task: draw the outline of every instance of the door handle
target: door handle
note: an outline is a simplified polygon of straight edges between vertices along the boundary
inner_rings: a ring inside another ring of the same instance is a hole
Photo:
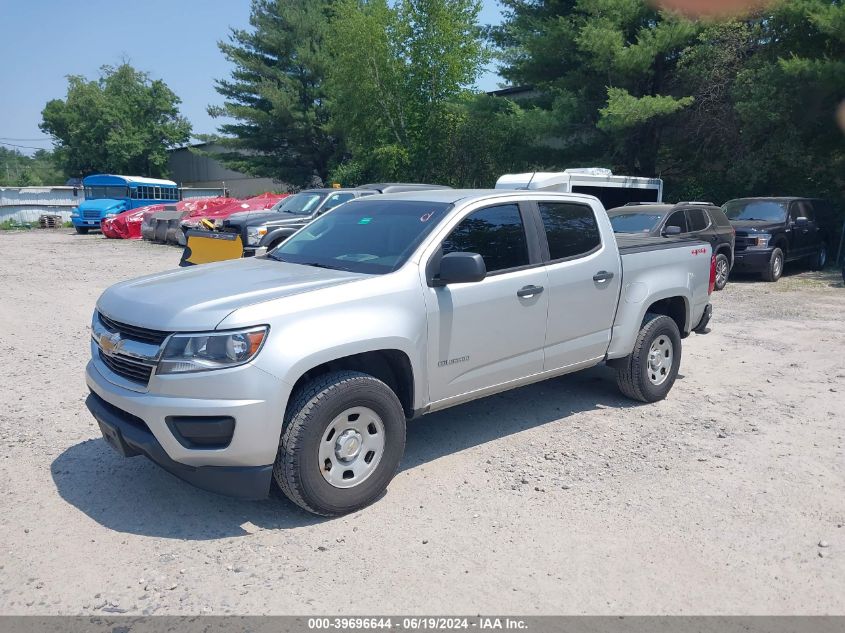
[[[544,287],[540,286],[529,285],[522,288],[516,293],[519,298],[530,298],[536,295],[540,294],[544,291]]]
[[[606,271],[601,271],[592,277],[595,282],[599,284],[604,284],[609,281],[614,277],[614,273]]]

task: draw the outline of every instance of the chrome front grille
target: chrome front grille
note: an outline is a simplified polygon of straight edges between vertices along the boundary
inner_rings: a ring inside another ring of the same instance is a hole
[[[147,364],[136,359],[118,354],[116,355],[109,355],[99,349],[99,358],[112,372],[126,379],[147,386],[154,369],[153,365]]]
[[[168,337],[170,333],[135,326],[115,321],[107,317],[101,313],[97,313],[102,324],[110,331],[120,333],[121,337],[125,339],[130,339],[152,344],[159,345]]]

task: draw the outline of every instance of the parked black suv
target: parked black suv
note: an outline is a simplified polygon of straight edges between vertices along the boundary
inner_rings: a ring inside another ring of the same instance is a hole
[[[444,186],[413,183],[373,183],[354,188],[326,188],[305,190],[282,200],[269,210],[235,213],[221,223],[223,231],[240,233],[244,248],[244,256],[253,256],[257,251],[274,248],[299,229],[327,211],[343,203],[355,198],[382,193],[394,193],[407,191],[449,188]]]
[[[728,219],[720,208],[709,202],[681,202],[674,205],[651,203],[630,203],[625,206],[609,210],[608,214],[615,233],[632,233],[656,236],[686,236],[711,243],[716,259],[716,290],[722,290],[726,284],[734,261],[734,231]]]
[[[735,268],[739,271],[759,272],[765,281],[776,282],[782,274],[785,262],[805,260],[812,270],[820,270],[827,263],[827,248],[824,235],[817,223],[817,215],[828,213],[827,203],[820,200],[792,197],[770,197],[766,198],[745,198],[728,201],[722,208],[736,230]]]

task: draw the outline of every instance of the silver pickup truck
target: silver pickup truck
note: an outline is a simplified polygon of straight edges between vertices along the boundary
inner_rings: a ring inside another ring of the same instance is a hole
[[[88,406],[107,441],[124,456],[144,455],[174,474],[202,488],[242,498],[263,498],[274,482],[295,504],[320,515],[337,515],[361,508],[380,496],[393,477],[404,453],[406,420],[495,393],[607,362],[617,371],[619,389],[630,398],[652,403],[665,397],[676,379],[681,359],[681,340],[693,332],[705,332],[711,313],[709,298],[715,279],[711,247],[704,242],[615,236],[602,204],[591,196],[521,191],[434,190],[363,198],[343,204],[305,227],[266,256],[165,272],[113,285],[99,298],[92,322],[91,359],[87,366]]]

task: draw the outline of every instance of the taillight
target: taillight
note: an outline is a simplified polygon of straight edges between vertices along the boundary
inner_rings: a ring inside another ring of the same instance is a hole
[[[710,272],[710,277],[709,281],[708,294],[712,294],[714,290],[716,281],[716,257],[714,253],[711,257]]]

